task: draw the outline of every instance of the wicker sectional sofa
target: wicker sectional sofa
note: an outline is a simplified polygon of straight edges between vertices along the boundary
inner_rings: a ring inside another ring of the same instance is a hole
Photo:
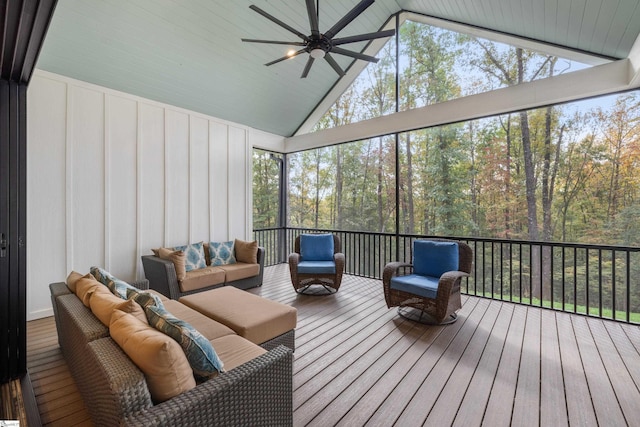
[[[214,345],[221,359],[237,360],[225,363],[226,370],[186,391],[159,403],[153,399],[146,376],[110,335],[110,331],[64,282],[49,284],[58,334],[58,340],[70,370],[95,425],[100,426],[126,425],[133,426],[231,426],[292,425],[292,349],[278,343],[277,338],[259,346],[235,334],[230,328],[211,319],[177,301],[160,297],[168,310],[177,317],[184,318],[199,331],[206,329],[210,335],[222,335],[213,341]],[[146,289],[148,281],[132,284],[139,289]]]

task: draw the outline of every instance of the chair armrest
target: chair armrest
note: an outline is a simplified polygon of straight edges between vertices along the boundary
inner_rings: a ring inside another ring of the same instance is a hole
[[[124,420],[124,425],[136,426],[141,425],[147,426],[244,425],[256,426],[273,425],[292,425],[293,407],[292,350],[280,345],[274,349],[228,372],[222,374],[196,387],[169,400],[142,411]]]
[[[149,288],[159,292],[171,299],[179,299],[180,295],[180,291],[175,268],[173,261],[162,259],[154,255],[144,255],[141,257],[146,278],[149,282]]]
[[[385,286],[389,285],[392,277],[398,275],[398,270],[402,268],[409,269],[413,270],[413,264],[402,262],[391,262],[386,264],[383,270],[383,283]]]
[[[438,291],[438,298],[441,294],[444,295],[448,295],[460,288],[460,282],[461,278],[465,277],[469,277],[469,274],[461,271],[450,271],[442,274],[439,280]]]

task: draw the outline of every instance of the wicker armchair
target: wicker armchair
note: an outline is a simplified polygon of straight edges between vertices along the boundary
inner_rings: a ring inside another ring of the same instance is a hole
[[[413,264],[398,262],[391,262],[386,265],[383,272],[383,283],[385,299],[388,307],[398,307],[398,312],[401,316],[424,323],[437,324],[447,324],[455,322],[457,318],[456,311],[461,308],[460,284],[462,278],[469,276],[471,271],[473,252],[466,243],[443,239],[414,240]]]
[[[323,295],[335,293],[339,289],[344,269],[345,261],[344,255],[341,251],[341,242],[337,235],[330,234],[302,234],[295,239],[295,251],[289,255],[289,265],[293,287],[298,293],[305,294]],[[323,287],[321,293],[311,289],[311,285],[319,285]]]

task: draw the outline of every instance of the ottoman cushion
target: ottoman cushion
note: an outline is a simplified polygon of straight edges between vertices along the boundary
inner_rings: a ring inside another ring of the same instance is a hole
[[[290,306],[263,298],[230,286],[181,297],[179,301],[212,319],[224,324],[232,329],[239,335],[256,344],[261,344],[294,329],[297,322],[297,310]]]

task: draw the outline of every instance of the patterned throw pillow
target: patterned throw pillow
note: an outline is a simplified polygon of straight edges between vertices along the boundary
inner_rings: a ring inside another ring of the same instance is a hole
[[[176,340],[182,347],[194,373],[199,376],[206,378],[217,372],[224,372],[223,363],[218,356],[210,342],[199,332],[188,323],[177,318],[163,308],[159,308],[154,306],[147,306],[145,310],[150,325]]]
[[[113,294],[122,298],[123,299],[127,299],[127,289],[132,289],[136,290],[138,289],[125,282],[115,277],[105,270],[99,267],[94,266],[90,268],[90,272],[96,279],[96,280],[105,285],[106,285]]]
[[[204,252],[203,246],[203,242],[202,242],[181,246],[177,246],[172,249],[175,251],[183,251],[185,254],[185,268],[187,272],[207,267]]]
[[[106,286],[108,286],[109,282],[115,279],[117,279],[105,270],[99,267],[95,266],[94,266],[90,268],[90,274],[94,276],[97,280]]]
[[[143,308],[152,305],[161,308],[165,308],[162,302],[158,296],[148,292],[141,291],[135,288],[132,289],[127,289],[127,299],[132,299],[137,303]]]
[[[225,242],[209,242],[209,249],[211,264],[211,266],[215,266],[232,264],[236,264],[236,259],[234,253],[234,241],[229,241]]]

